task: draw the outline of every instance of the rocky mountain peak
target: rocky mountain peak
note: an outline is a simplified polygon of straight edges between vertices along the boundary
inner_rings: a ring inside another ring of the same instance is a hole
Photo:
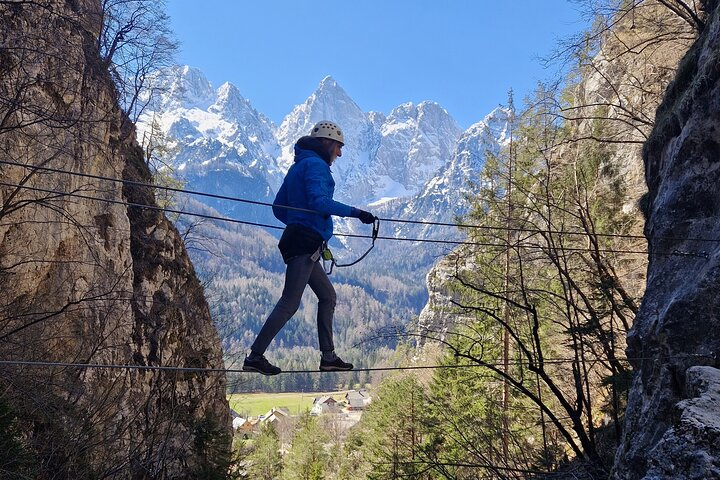
[[[366,115],[341,86],[330,76],[326,76],[320,83],[314,92],[308,97],[304,103],[296,106],[284,119],[277,132],[278,141],[282,145],[292,145],[300,137],[309,133],[313,125],[319,121],[326,120],[338,123],[346,132],[356,130],[358,126],[362,128],[369,123]],[[352,146],[356,143],[356,139],[346,134],[347,146]],[[292,161],[283,156],[283,164],[290,165]],[[292,152],[286,148],[284,152]]]
[[[164,110],[181,107],[188,108],[199,108],[203,110],[207,109],[216,99],[216,92],[207,78],[199,69],[188,66],[176,66],[166,71],[162,72],[162,81],[165,85],[165,92],[162,96],[160,108]]]
[[[428,181],[438,174],[439,169],[447,162],[461,133],[461,129],[447,112],[438,103],[426,101],[416,105],[409,102],[396,107],[382,124],[380,130],[380,141],[373,169],[375,176],[393,181],[378,182],[374,187],[373,196],[378,199],[417,195]],[[403,152],[403,157],[398,159],[398,152]]]
[[[331,75],[328,75],[322,79],[319,84],[317,91],[326,91],[339,90],[344,93],[344,91],[337,82]]]
[[[243,131],[245,135],[240,135],[240,141],[260,142],[265,145],[274,144],[273,123],[266,117],[255,109],[249,101],[243,97],[239,90],[232,84],[226,81],[217,91],[217,100],[208,108],[208,112],[216,114],[223,120],[232,124],[236,127],[236,131]]]
[[[482,119],[481,123],[487,130],[490,137],[497,139],[499,143],[503,144],[509,141],[509,137],[510,133],[508,128],[515,113],[507,107],[497,107]]]
[[[228,113],[241,112],[247,110],[254,110],[248,101],[243,97],[238,89],[232,83],[226,82],[218,88],[216,94],[216,99],[213,105],[209,106],[208,110],[212,112],[216,112],[220,114],[227,112]]]

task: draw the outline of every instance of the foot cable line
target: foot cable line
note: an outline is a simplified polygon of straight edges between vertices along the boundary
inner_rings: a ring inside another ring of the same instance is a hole
[[[480,464],[482,463],[475,464],[467,462],[453,462],[433,461],[429,460],[425,461],[418,461],[400,460],[393,462],[370,462],[371,464],[381,466],[398,466],[419,465],[432,467],[437,466],[461,467],[466,468],[476,468],[490,470],[494,470],[506,472],[543,475],[543,478],[550,478],[550,476],[566,476],[566,472],[550,472],[541,470],[525,469],[499,465]],[[408,474],[404,476],[412,476],[417,474]]]
[[[693,252],[676,250],[671,252],[640,250],[618,249],[583,247],[571,247],[561,246],[547,247],[543,245],[530,243],[516,243],[511,245],[485,242],[453,240],[382,236],[378,235],[374,240],[404,241],[418,243],[473,246],[495,248],[532,248],[542,250],[551,248],[558,251],[569,252],[585,252],[610,253],[615,254],[620,253],[665,256],[694,257],[707,259],[710,255],[705,251]],[[270,229],[282,230],[286,227],[281,226],[248,221],[231,218],[186,211],[153,205],[95,197],[74,192],[64,192],[56,190],[0,181],[0,185],[12,188],[17,188],[64,197],[70,197],[146,209],[231,223],[255,226]],[[354,234],[338,232],[334,236],[350,238],[359,238],[374,239],[371,235]],[[45,199],[34,199],[39,202]],[[384,218],[378,218],[384,222]]]
[[[0,160],[0,164],[15,166],[32,170],[36,170],[106,181],[141,187],[200,196],[217,199],[256,205],[280,208],[308,213],[323,214],[319,211],[284,205],[275,205],[271,203],[236,197],[174,187],[158,185],[141,182],[72,171],[5,160]],[[541,233],[563,235],[589,235],[585,232],[547,229],[536,228],[508,227],[430,221],[379,217],[380,221],[399,223],[472,229],[478,229],[490,231],[511,231],[523,233]],[[645,235],[602,233],[593,233],[592,235],[597,237],[618,238],[642,240],[646,240]],[[659,237],[665,240],[708,242],[720,242],[718,239],[691,237],[684,238],[676,237]]]
[[[0,366],[53,367],[85,369],[112,370],[168,371],[173,372],[204,373],[239,373],[250,374],[255,373],[236,368],[189,367],[154,365],[110,364],[22,360],[0,360]],[[334,373],[391,371],[426,370],[501,367],[505,365],[504,361],[498,360],[491,360],[475,363],[439,365],[428,365],[384,367],[355,368],[351,370],[339,371],[325,371],[312,369],[282,370],[281,374]],[[709,354],[679,354],[665,357],[682,359],[699,358],[716,361],[718,356]],[[543,359],[543,364],[556,365],[571,364],[578,361],[571,358],[559,359]],[[649,361],[655,361],[655,358],[647,357],[634,357],[630,358],[618,358],[618,360],[630,362]],[[511,366],[527,365],[527,361],[516,361],[509,362]]]

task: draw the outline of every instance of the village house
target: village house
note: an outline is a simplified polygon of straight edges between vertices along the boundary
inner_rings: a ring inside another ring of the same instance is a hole
[[[268,422],[274,426],[283,425],[289,421],[290,417],[290,412],[288,408],[284,407],[272,407],[271,410],[261,417],[263,422]]]
[[[359,390],[355,390],[348,392],[345,396],[345,400],[349,411],[361,411],[365,409],[371,402],[371,398],[368,391],[364,389]]]
[[[340,413],[341,409],[340,406],[336,400],[330,396],[321,396],[313,399],[313,405],[309,413],[314,416],[325,414],[333,414]]]
[[[236,434],[240,435],[244,439],[248,439],[254,436],[258,433],[260,425],[260,421],[257,419],[242,419],[245,421],[238,422],[238,426],[235,430]]]
[[[230,411],[232,422],[233,429],[236,430],[244,419],[240,414],[233,409],[231,407]]]

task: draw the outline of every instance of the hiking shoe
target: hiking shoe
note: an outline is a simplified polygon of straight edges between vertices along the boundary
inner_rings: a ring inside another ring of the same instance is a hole
[[[259,358],[253,359],[246,357],[244,361],[243,367],[243,371],[248,371],[260,373],[267,376],[276,375],[280,373],[281,369],[271,364],[264,356],[260,356]]]
[[[354,367],[352,363],[344,362],[341,358],[336,356],[334,360],[329,361],[321,358],[320,367],[319,367],[321,371],[345,371],[352,370]]]

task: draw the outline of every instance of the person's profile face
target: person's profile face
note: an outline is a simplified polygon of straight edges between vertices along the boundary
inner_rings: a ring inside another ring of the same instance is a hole
[[[343,144],[335,140],[329,139],[328,140],[330,143],[328,147],[329,153],[330,164],[332,164],[337,158],[342,156],[342,150]]]

